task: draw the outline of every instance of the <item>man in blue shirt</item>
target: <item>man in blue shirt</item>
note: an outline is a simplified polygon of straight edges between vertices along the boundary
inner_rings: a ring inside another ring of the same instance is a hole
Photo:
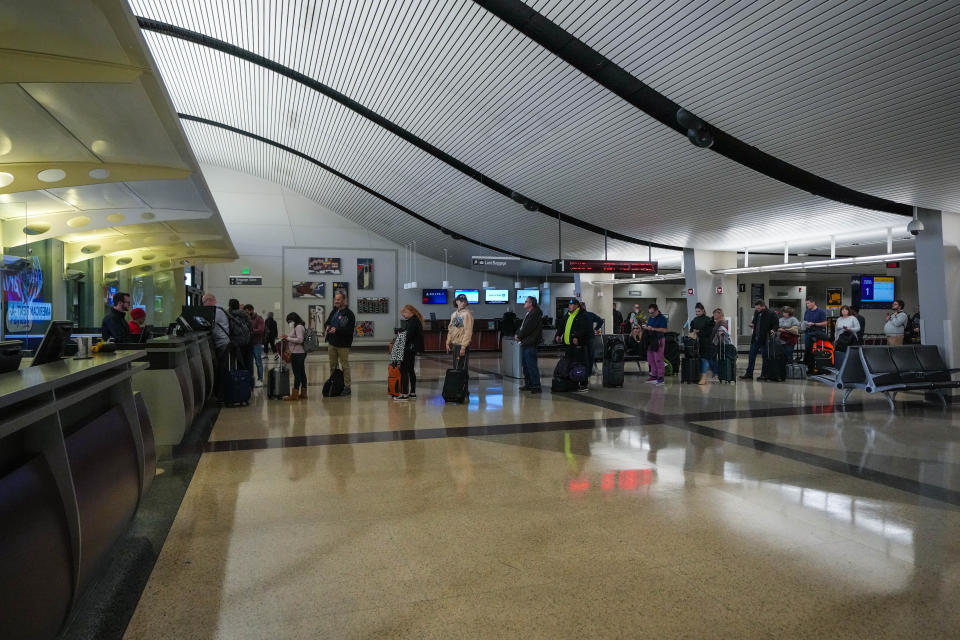
[[[806,309],[803,320],[805,355],[805,362],[809,371],[812,367],[813,362],[812,355],[812,347],[814,342],[826,338],[827,317],[825,311],[819,308],[813,298],[806,298]]]
[[[647,350],[647,359],[650,369],[650,377],[646,382],[652,384],[663,385],[665,376],[665,361],[664,357],[665,347],[664,335],[668,326],[667,318],[661,314],[656,304],[651,304],[648,309],[649,313],[646,323],[642,326],[643,330],[649,332],[653,339]]]

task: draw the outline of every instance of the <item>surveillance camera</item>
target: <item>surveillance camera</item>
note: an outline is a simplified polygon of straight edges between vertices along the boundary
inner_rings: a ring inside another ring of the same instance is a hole
[[[916,236],[924,230],[924,226],[921,221],[917,219],[913,219],[907,226],[907,230],[911,235]]]

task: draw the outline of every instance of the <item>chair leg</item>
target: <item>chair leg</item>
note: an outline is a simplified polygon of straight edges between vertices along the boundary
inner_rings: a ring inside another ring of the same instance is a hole
[[[841,399],[841,405],[845,406],[849,397],[852,393],[855,390],[852,388],[847,388],[846,390],[845,388]]]
[[[895,392],[891,392],[887,391],[888,392],[884,392],[884,395],[888,401],[891,411],[895,411],[894,397],[895,399]]]
[[[940,390],[935,391],[935,392],[937,396],[940,400],[943,406],[943,410],[948,408],[948,403],[946,399],[945,394]]]

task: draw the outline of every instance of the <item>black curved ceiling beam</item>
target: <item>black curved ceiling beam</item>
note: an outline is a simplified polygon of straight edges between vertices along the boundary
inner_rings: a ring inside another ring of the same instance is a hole
[[[143,17],[137,16],[138,23],[142,29],[181,39],[231,55],[279,74],[318,92],[373,122],[487,187],[511,199],[515,193],[513,189],[491,178],[398,125],[338,91],[312,78],[274,61],[219,39],[167,23]],[[611,239],[639,245],[678,251],[682,251],[683,247],[642,240],[573,217],[538,202],[538,210],[548,217]]]
[[[403,205],[372,189],[315,158],[274,140],[216,121],[197,116],[177,112],[180,119],[215,127],[256,140],[297,156],[346,181],[354,186],[426,224],[456,239],[462,240],[493,251],[525,260],[551,265],[550,261],[534,258],[502,249],[467,237],[449,229],[417,213]]]
[[[677,112],[682,107],[644,83],[565,30],[519,0],[473,0],[479,5],[615,94],[666,126],[686,136],[688,130],[677,122]],[[821,197],[862,208],[913,217],[912,206],[860,192],[823,178],[764,152],[705,122],[714,139],[711,150],[771,178]]]

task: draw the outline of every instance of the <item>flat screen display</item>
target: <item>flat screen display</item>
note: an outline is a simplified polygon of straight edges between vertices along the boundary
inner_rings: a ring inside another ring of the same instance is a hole
[[[448,304],[448,293],[447,289],[430,289],[424,288],[422,291],[422,304]]]
[[[891,276],[871,276],[863,275],[860,280],[860,301],[864,303],[892,303],[895,299],[895,277]]]
[[[505,304],[509,303],[509,290],[503,289],[484,289],[485,297],[485,302],[488,304]]]
[[[536,300],[539,305],[540,299],[540,291],[536,287],[531,289],[518,289],[516,292],[516,304],[523,304],[528,296],[533,296]]]
[[[475,289],[464,290],[462,289],[456,289],[454,298],[455,298],[462,294],[466,296],[468,303],[473,304],[479,304],[479,290]]]

